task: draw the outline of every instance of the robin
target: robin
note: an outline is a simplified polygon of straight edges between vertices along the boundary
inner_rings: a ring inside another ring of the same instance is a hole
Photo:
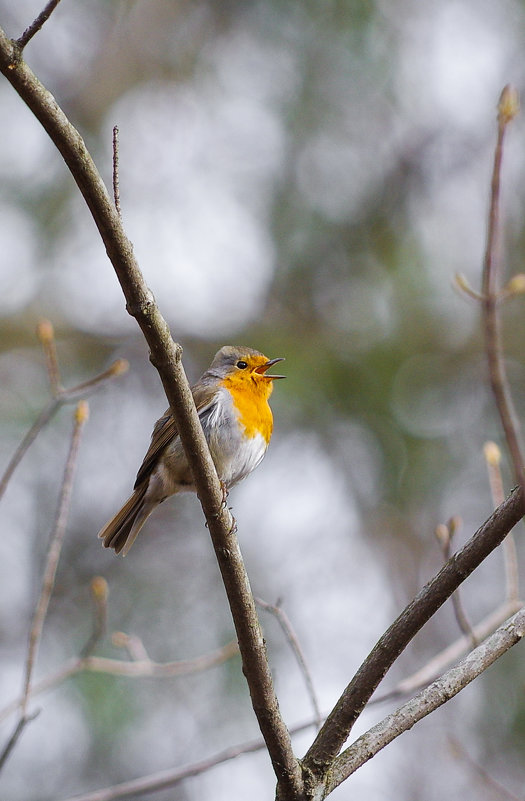
[[[258,351],[243,346],[224,346],[216,354],[211,365],[191,389],[203,429],[219,478],[227,490],[251,473],[261,461],[268,447],[273,427],[273,417],[268,401],[273,389],[273,381],[285,377],[280,375],[268,375],[267,370],[283,358],[269,359]],[[104,527],[99,534],[105,547],[113,548],[117,554],[126,555],[147,519],[156,507],[171,495],[185,491],[196,491],[191,472],[170,409],[154,425],[151,443],[136,477],[133,493],[121,509]]]

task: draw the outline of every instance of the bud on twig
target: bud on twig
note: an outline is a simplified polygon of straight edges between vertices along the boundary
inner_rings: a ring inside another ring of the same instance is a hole
[[[47,344],[54,340],[54,331],[52,323],[47,319],[43,319],[38,322],[36,333],[38,338],[42,344]]]
[[[83,424],[88,421],[89,415],[89,406],[86,400],[82,400],[78,402],[75,412],[75,422],[79,425]]]
[[[519,96],[516,89],[510,85],[506,85],[502,91],[498,105],[498,122],[503,126],[508,124],[519,112]]]
[[[102,576],[97,576],[92,579],[90,588],[94,599],[97,601],[106,601],[108,596],[108,583]]]
[[[120,358],[115,361],[110,367],[108,371],[110,375],[115,376],[119,376],[127,372],[129,368],[129,363],[126,359]]]
[[[500,465],[501,459],[501,451],[499,447],[495,442],[491,441],[487,441],[484,446],[483,449],[485,459],[488,465],[492,467],[496,467]]]

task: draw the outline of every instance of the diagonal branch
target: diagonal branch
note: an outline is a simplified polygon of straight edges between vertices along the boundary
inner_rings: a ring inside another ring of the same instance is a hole
[[[17,46],[22,50],[34,36],[43,26],[57,6],[61,0],[50,0],[42,11],[31,24],[16,41]]]
[[[390,700],[410,695],[424,687],[436,679],[439,675],[471,650],[472,642],[470,635],[464,635],[431,658],[426,664],[410,675],[402,679],[390,690],[373,697],[368,704],[378,704]],[[472,628],[477,643],[481,642],[487,637],[509,617],[521,609],[523,605],[519,600],[507,600]]]
[[[335,760],[325,787],[325,794],[327,795],[379,751],[416,723],[452,698],[525,636],[525,609],[522,609],[498,629],[483,643],[467,655],[460,664],[454,667],[359,738]]]
[[[280,714],[255,605],[235,532],[234,521],[223,499],[223,493],[202,430],[181,360],[182,348],[173,341],[169,330],[141,273],[113,202],[78,131],[73,127],[53,97],[40,82],[21,57],[20,50],[0,28],[0,70],[44,127],[65,161],[92,214],[126,299],[128,312],[136,319],[150,348],[150,359],[159,372],[193,475],[199,498],[204,511],[228,598],[238,638],[243,665],[253,705],[282,793],[291,801],[302,796],[302,778],[299,764],[293,753],[289,733]]]
[[[323,782],[324,777],[343,746],[355,722],[372,694],[394,662],[415,635],[459,586],[473,571],[503,540],[524,514],[525,504],[521,490],[517,487],[461,549],[452,556],[439,572],[417,595],[382,636],[362,664],[330,714],[303,761],[304,768],[311,772],[314,783]]]

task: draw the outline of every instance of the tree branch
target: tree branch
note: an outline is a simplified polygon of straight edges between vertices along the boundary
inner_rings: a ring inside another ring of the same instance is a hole
[[[325,790],[326,796],[374,755],[401,734],[413,727],[416,723],[452,698],[490,666],[525,635],[525,608],[521,610],[492,634],[487,640],[471,652],[455,667],[450,670],[359,738],[336,759],[329,775]]]
[[[264,749],[266,745],[264,739],[259,738],[241,744],[228,747],[213,756],[201,760],[181,768],[173,768],[157,772],[115,785],[65,799],[68,801],[114,801],[118,799],[153,792],[172,787],[184,780],[204,773],[219,765],[245,754],[252,753]],[[296,734],[315,726],[315,720],[310,720],[290,728],[291,733]]]
[[[496,548],[525,513],[525,504],[521,490],[517,487],[462,548],[452,556],[435,577],[416,596],[378,641],[369,655],[362,664],[328,717],[303,761],[304,768],[311,772],[314,783],[321,782],[343,746],[354,724],[367,702],[386,673],[414,636],[479,564]]]
[[[374,696],[369,703],[376,704],[400,697],[406,697],[424,687],[437,678],[447,668],[471,650],[473,641],[469,635],[465,635],[452,643],[432,658],[418,670],[401,680],[390,690]],[[473,632],[478,643],[483,641],[487,637],[509,617],[521,609],[523,605],[519,600],[506,600],[502,605],[492,612],[479,623],[473,627]]]
[[[16,41],[17,46],[22,50],[34,36],[42,28],[44,24],[49,18],[51,14],[57,6],[60,0],[49,0],[42,12],[41,12],[31,24]]]
[[[194,479],[200,501],[206,518],[228,598],[239,642],[243,665],[254,709],[282,792],[291,801],[302,797],[302,777],[299,764],[293,753],[289,733],[280,714],[256,609],[234,528],[234,521],[223,499],[223,493],[202,430],[181,360],[182,348],[172,340],[169,329],[145,283],[116,209],[81,137],[62,111],[54,98],[38,80],[21,57],[20,49],[0,30],[0,70],[44,127],[64,159],[92,214],[126,299],[128,312],[136,319],[150,348],[150,358],[160,375]]]
[[[239,650],[236,641],[231,641],[223,646],[211,652],[200,655],[192,659],[176,660],[162,663],[156,662],[148,658],[127,660],[99,657],[84,653],[69,660],[59,669],[33,685],[31,691],[31,698],[48,691],[70,678],[82,672],[105,673],[118,676],[133,678],[153,677],[158,678],[169,678],[191,674],[209,669],[223,663],[234,656]],[[0,710],[0,721],[4,720],[20,706],[23,700],[22,696],[10,703]]]

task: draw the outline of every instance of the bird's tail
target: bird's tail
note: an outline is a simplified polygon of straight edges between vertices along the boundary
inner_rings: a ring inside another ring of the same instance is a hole
[[[148,482],[146,481],[139,485],[117,514],[99,532],[98,537],[103,540],[104,547],[114,549],[116,553],[125,556],[129,551],[151,511],[154,505],[145,503],[145,498]]]

